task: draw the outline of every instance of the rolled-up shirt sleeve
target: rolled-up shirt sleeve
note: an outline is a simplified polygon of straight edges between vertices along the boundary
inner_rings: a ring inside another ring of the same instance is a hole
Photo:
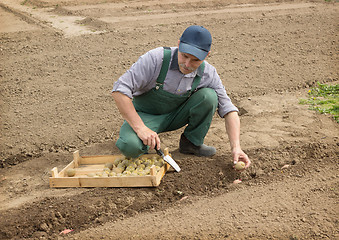
[[[156,79],[160,71],[162,60],[163,54],[159,53],[159,51],[162,51],[162,48],[158,48],[150,51],[143,55],[132,65],[130,69],[125,72],[114,84],[113,87],[112,92],[120,92],[131,98],[135,96],[143,93],[148,91],[154,87],[155,83],[154,79]]]
[[[231,100],[226,93],[225,95],[226,91],[223,86],[223,89],[216,89],[216,91],[218,98],[218,113],[220,117],[224,117],[227,113],[235,111],[239,111],[237,107],[233,104]]]

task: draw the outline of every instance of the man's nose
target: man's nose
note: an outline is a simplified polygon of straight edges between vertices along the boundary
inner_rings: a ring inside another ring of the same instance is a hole
[[[186,59],[185,65],[187,66],[185,67],[190,67],[191,65],[191,60],[190,59]]]

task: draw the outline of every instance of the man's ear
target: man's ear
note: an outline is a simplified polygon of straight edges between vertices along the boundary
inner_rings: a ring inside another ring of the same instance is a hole
[[[179,39],[178,42],[178,46],[179,48],[180,41]]]
[[[209,51],[205,58],[205,59],[210,55],[211,51]]]

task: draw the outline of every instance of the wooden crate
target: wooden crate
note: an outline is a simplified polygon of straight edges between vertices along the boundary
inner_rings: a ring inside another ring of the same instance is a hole
[[[87,174],[91,173],[95,173],[104,169],[105,164],[110,162],[112,163],[118,158],[124,157],[121,155],[110,155],[88,156],[80,156],[79,152],[78,150],[73,153],[73,160],[63,169],[59,173],[57,167],[54,167],[51,171],[52,175],[49,179],[50,187],[58,188],[73,187],[155,187],[159,185],[164,175],[170,167],[170,165],[166,163],[157,172],[154,165],[151,168],[150,175],[140,176],[125,176],[103,177],[88,177]],[[66,174],[67,170],[72,168],[76,169],[76,173],[74,177],[68,177]],[[158,156],[155,154],[148,154],[147,157]],[[168,148],[163,151],[168,153]]]

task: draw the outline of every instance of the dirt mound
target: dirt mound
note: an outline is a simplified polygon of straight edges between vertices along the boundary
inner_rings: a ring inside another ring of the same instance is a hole
[[[287,146],[275,149],[258,149],[247,152],[253,158],[254,163],[250,171],[238,173],[232,170],[232,166],[225,163],[224,159],[228,157],[223,155],[209,159],[203,158],[196,159],[191,157],[181,156],[179,163],[185,167],[181,173],[170,172],[166,174],[161,185],[157,188],[114,189],[110,188],[87,189],[81,193],[72,196],[56,197],[49,196],[41,200],[2,212],[0,236],[2,240],[15,237],[25,238],[37,236],[43,232],[52,238],[57,236],[66,226],[71,229],[82,230],[109,222],[126,219],[147,212],[162,211],[183,202],[187,203],[201,196],[213,197],[239,190],[239,188],[251,188],[251,186],[261,185],[295,176],[302,178],[324,166],[337,168],[336,164],[338,153],[333,145],[314,143],[298,146]],[[233,180],[241,178],[244,182],[240,185],[233,185]],[[19,185],[14,188],[10,186],[6,191],[19,191]],[[335,226],[331,225],[328,230],[334,231]],[[21,188],[26,188],[23,180]],[[287,164],[291,166],[287,168],[282,168]],[[339,194],[338,188],[333,193]],[[8,222],[14,223],[8,226]],[[2,184],[6,183],[5,179]]]

